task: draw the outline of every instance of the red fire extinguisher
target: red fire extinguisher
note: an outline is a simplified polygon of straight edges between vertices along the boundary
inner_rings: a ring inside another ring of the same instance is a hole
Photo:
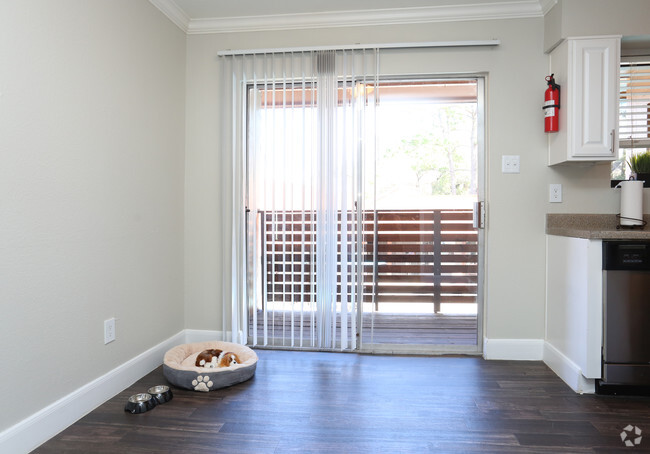
[[[548,87],[545,94],[543,109],[545,114],[544,119],[545,132],[558,132],[559,128],[560,91],[560,85],[555,83],[554,74],[552,74],[544,79],[547,81]]]

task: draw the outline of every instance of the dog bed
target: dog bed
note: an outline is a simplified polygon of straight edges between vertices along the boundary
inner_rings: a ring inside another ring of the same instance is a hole
[[[258,358],[255,352],[247,346],[234,343],[218,341],[211,341],[179,345],[171,349],[164,354],[163,371],[164,375],[169,382],[178,387],[192,390],[205,392],[233,385],[250,379],[254,375]],[[205,349],[219,349],[225,352],[234,352],[239,358],[241,363],[227,367],[207,368],[195,366],[196,357]]]

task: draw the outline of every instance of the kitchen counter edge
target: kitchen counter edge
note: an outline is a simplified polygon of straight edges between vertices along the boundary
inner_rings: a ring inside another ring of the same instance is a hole
[[[615,214],[570,214],[546,213],[546,234],[550,235],[580,238],[586,239],[643,240],[650,240],[650,225],[646,225],[644,229],[616,228],[618,222]],[[650,214],[646,214],[643,219],[650,224]]]

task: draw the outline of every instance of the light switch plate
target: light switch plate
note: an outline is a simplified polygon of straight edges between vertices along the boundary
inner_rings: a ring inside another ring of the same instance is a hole
[[[520,155],[502,155],[502,173],[507,173],[516,174],[520,173]]]

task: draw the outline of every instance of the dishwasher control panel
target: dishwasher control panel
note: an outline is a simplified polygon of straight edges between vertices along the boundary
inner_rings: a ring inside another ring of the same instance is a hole
[[[650,241],[603,241],[603,270],[650,270]]]

